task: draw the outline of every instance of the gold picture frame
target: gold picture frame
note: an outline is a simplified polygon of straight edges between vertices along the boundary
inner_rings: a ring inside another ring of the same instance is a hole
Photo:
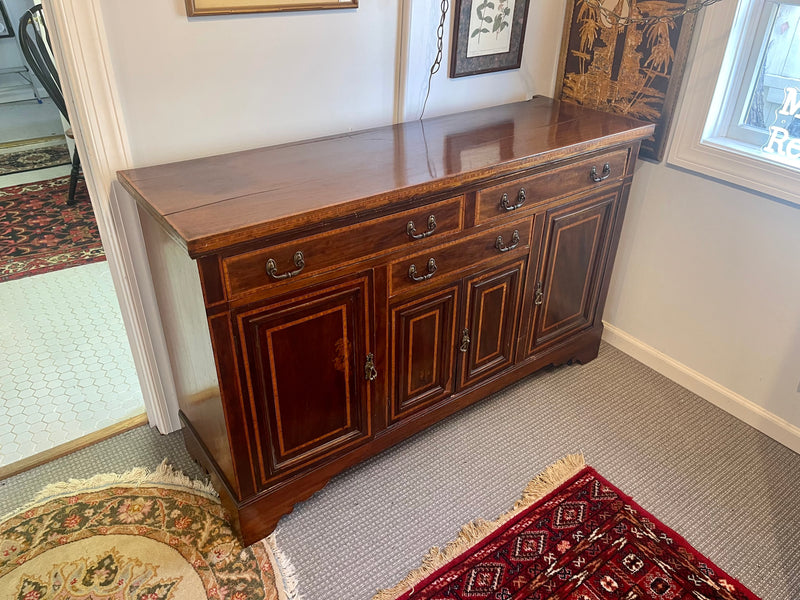
[[[673,116],[688,55],[697,13],[682,14],[693,0],[568,0],[555,96],[561,100],[604,111],[628,116],[656,124],[655,134],[641,143],[640,157],[660,162],[664,155],[668,132]],[[634,19],[646,19],[661,15],[676,18],[658,22],[619,25],[601,7],[619,11],[620,5],[624,8],[617,14]]]
[[[187,13],[189,17],[199,16],[271,12],[306,11],[329,9],[358,8],[358,0],[185,0]]]

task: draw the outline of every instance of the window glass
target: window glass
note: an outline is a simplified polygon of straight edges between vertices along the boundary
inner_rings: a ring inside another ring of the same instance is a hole
[[[737,49],[731,75],[727,83],[722,110],[717,114],[709,115],[710,130],[714,141],[782,165],[800,169],[800,6],[796,1],[779,3],[765,0],[742,1],[744,26],[733,30],[729,45]]]

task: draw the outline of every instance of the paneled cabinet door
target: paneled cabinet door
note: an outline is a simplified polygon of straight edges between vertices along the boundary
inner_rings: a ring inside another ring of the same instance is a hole
[[[458,284],[434,291],[422,296],[391,306],[391,372],[389,415],[391,422],[396,421],[451,394],[453,389],[455,331],[459,291]]]
[[[357,445],[370,437],[370,382],[377,374],[370,365],[372,332],[370,321],[372,279],[370,272],[308,292],[303,295],[241,313],[237,317],[242,347],[246,384],[249,389],[251,409],[254,413],[256,447],[259,457],[262,485],[266,485],[272,480]]]
[[[604,265],[608,251],[611,229],[618,192],[614,192],[579,201],[546,211],[544,228],[544,246],[540,273],[528,288],[534,297],[533,325],[529,339],[528,352],[534,353],[544,346],[589,326],[594,322]]]
[[[477,274],[465,280],[466,315],[465,326],[460,333],[459,350],[461,360],[459,388],[462,389],[513,364],[518,322],[518,308],[520,303],[524,269],[526,261],[522,259],[504,266]]]

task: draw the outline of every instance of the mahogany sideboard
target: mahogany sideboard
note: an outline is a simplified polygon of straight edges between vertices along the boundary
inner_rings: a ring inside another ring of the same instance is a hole
[[[246,545],[269,535],[282,515],[325,485],[332,476],[546,365],[592,360],[597,354],[602,328],[601,317],[640,141],[651,134],[654,126],[537,96],[529,101],[295,143],[119,172],[119,181],[136,199],[173,373],[187,448],[208,471]]]

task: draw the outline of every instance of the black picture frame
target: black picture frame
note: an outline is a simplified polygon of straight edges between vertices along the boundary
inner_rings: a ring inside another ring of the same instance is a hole
[[[470,42],[475,39],[470,31],[470,20],[474,11],[481,11],[482,16],[492,18],[485,11],[492,11],[496,19],[507,0],[455,0],[453,18],[453,30],[450,60],[450,77],[454,78],[519,68],[521,64],[523,44],[530,0],[514,0],[513,11],[508,14],[508,27],[510,31],[509,50],[469,57]],[[488,35],[494,34],[494,23],[487,23]]]
[[[0,0],[0,38],[8,38],[15,37],[14,29],[10,22],[9,17],[4,4],[2,0]]]

